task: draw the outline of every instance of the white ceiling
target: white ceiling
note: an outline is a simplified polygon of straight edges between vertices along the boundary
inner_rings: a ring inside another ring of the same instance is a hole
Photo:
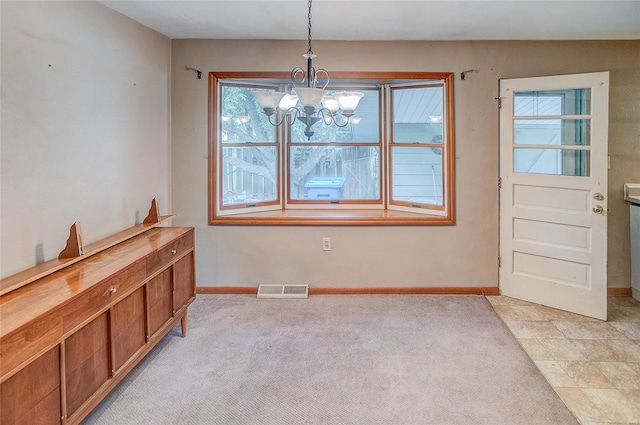
[[[315,0],[312,9],[312,39],[327,40],[555,40],[640,39],[640,0],[616,1],[558,1],[546,0],[494,1],[474,0],[468,1],[446,0]],[[127,16],[171,38],[250,39],[307,39],[307,0],[172,0],[168,1],[150,0],[97,0],[102,4]]]

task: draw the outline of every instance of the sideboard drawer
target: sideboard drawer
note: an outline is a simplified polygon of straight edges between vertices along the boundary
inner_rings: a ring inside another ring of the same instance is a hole
[[[104,308],[124,297],[129,292],[142,284],[145,278],[145,261],[138,261],[112,277],[102,282],[84,293],[79,297],[65,309],[63,317],[64,331],[66,333],[73,329]]]
[[[150,255],[147,259],[147,276],[149,276],[165,267],[172,262],[174,258],[177,258],[194,247],[194,242],[193,231],[190,232],[166,245],[161,248],[156,252]]]

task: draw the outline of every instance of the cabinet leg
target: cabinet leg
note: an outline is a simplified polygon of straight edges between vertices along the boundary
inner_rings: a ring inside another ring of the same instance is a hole
[[[187,334],[187,315],[188,311],[186,309],[181,319],[181,329],[183,339]]]

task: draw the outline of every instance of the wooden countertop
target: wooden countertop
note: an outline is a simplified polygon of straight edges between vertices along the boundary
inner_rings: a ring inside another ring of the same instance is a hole
[[[152,253],[179,237],[191,231],[191,227],[156,227],[130,240],[123,242],[97,254],[0,297],[0,338],[3,338],[35,319],[49,312],[56,307],[61,307],[70,302],[83,292],[100,283],[119,272],[124,268]]]

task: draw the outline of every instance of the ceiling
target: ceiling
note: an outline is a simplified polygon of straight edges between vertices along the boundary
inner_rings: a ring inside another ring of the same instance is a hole
[[[312,39],[329,40],[587,40],[640,39],[640,0],[616,1],[552,1],[522,0],[518,1],[396,0],[316,0],[313,4]],[[242,39],[307,39],[307,0],[201,0],[197,1],[115,0],[97,0],[102,4],[127,16],[171,38]]]

